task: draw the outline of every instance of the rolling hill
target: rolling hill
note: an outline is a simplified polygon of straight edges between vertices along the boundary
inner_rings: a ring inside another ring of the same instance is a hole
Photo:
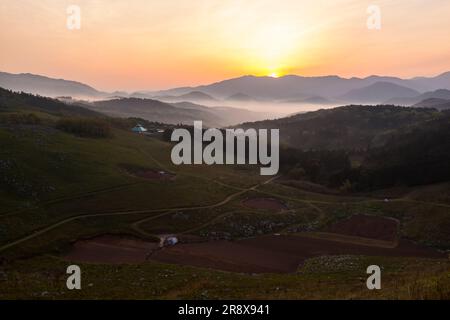
[[[297,104],[297,103],[302,104],[308,103],[322,105],[327,105],[333,103],[330,100],[319,96],[312,96],[308,97],[304,97],[288,99],[280,101],[280,102],[284,103],[288,103]]]
[[[258,101],[278,101],[304,99],[311,99],[305,102],[319,104],[329,100],[335,101],[339,97],[347,95],[354,100],[367,98],[374,101],[361,101],[383,103],[392,99],[389,103],[412,104],[420,102],[426,98],[418,100],[413,99],[413,91],[417,96],[424,92],[442,89],[450,90],[450,72],[444,73],[435,77],[419,77],[407,79],[385,76],[371,76],[364,78],[345,78],[333,75],[312,77],[289,75],[277,78],[268,77],[246,76],[225,80],[210,84],[193,87],[182,87],[156,91],[140,91],[129,94],[122,91],[107,93],[101,92],[90,86],[79,82],[57,79],[31,74],[15,74],[0,72],[0,86],[15,91],[22,91],[51,97],[64,96],[70,96],[78,98],[103,99],[115,96],[141,98],[151,98],[168,102],[178,102],[185,101],[214,104],[220,101],[228,101],[243,102],[251,100]]]
[[[412,106],[412,107],[419,108],[434,108],[438,110],[445,110],[450,109],[450,100],[437,98],[428,98]]]
[[[164,95],[179,95],[188,93],[192,91],[199,91],[213,96],[219,99],[224,99],[237,94],[241,94],[253,97],[255,99],[270,100],[295,99],[302,95],[306,97],[315,96],[319,96],[328,99],[335,99],[340,96],[344,95],[352,90],[364,88],[372,85],[378,82],[388,82],[392,84],[416,90],[420,93],[433,90],[442,89],[450,89],[450,73],[445,73],[434,77],[426,77],[406,79],[402,79],[397,77],[381,76],[371,76],[364,78],[344,78],[337,76],[328,76],[308,77],[293,75],[289,75],[277,78],[267,77],[245,76],[222,81],[211,84],[194,87],[182,87],[159,91],[151,94]],[[381,104],[384,101],[376,101]]]
[[[241,93],[237,93],[225,98],[225,100],[229,101],[246,102],[256,101],[256,99],[248,95]]]
[[[52,97],[62,96],[85,97],[100,97],[105,94],[83,83],[61,79],[56,79],[43,76],[26,73],[24,74],[15,74],[0,72],[0,87],[14,91],[36,94]]]
[[[168,103],[151,99],[125,98],[120,99],[106,100],[85,104],[86,107],[111,116],[122,117],[139,117],[151,121],[173,124],[181,124],[192,125],[194,121],[201,120],[208,127],[224,127],[244,121],[252,121],[266,119],[268,115],[243,109],[224,107],[207,107],[189,102]]]
[[[256,121],[274,118],[273,114],[261,112],[256,112],[245,109],[232,107],[208,107],[190,102],[178,102],[176,103],[171,103],[172,106],[179,108],[200,110],[208,113],[212,113],[216,115],[221,118],[222,123],[221,127],[248,121]]]
[[[431,99],[443,99],[450,100],[450,90],[444,89],[437,89],[439,90],[429,91],[421,94],[414,97],[399,97],[391,99],[386,102],[388,104],[403,105],[408,106],[413,105],[419,103],[424,100]]]
[[[418,91],[402,86],[388,82],[378,82],[366,87],[352,90],[344,95],[343,95],[338,98],[342,101],[353,103],[378,103],[384,101],[389,100],[396,97],[407,97],[405,98],[415,97],[420,94]]]
[[[216,102],[217,100],[213,97],[209,95],[199,91],[193,91],[186,94],[178,96],[177,98],[181,100],[193,101],[204,102]]]
[[[86,105],[86,107],[91,108],[95,111],[117,117],[139,117],[151,121],[173,124],[192,124],[196,120],[202,120],[205,124],[205,126],[214,126],[221,127],[223,120],[219,116],[205,109],[199,108],[179,108],[170,104],[156,100],[150,99],[126,98],[122,98],[120,99],[106,100],[94,102]]]
[[[45,97],[39,97],[25,93],[16,93],[0,87],[0,110],[5,113],[10,112],[15,112],[20,111],[23,106],[27,106],[28,110],[40,113],[44,113],[56,116],[80,116],[99,117],[103,117],[102,114],[76,104],[70,105],[62,102],[56,99]]]
[[[450,70],[449,72],[445,72],[435,77],[416,77],[410,80],[414,83],[416,84],[422,88],[426,90],[423,91],[431,91],[436,90],[441,88],[450,90]]]
[[[389,106],[366,106],[352,105],[347,106],[298,114],[285,118],[242,124],[247,128],[271,128],[280,129],[280,138],[282,142],[294,148],[306,150],[313,149],[366,149],[384,143],[388,138],[391,132],[405,126],[409,126],[443,116],[430,109],[423,109]]]
[[[370,190],[403,185],[413,186],[441,182],[450,180],[450,171],[447,166],[450,159],[450,113],[445,111],[441,112],[427,108],[413,108],[384,105],[372,106],[358,106],[354,105],[305,113],[285,118],[244,124],[244,128],[272,128],[280,130],[280,139],[282,146],[280,162],[284,172],[294,177],[334,187],[338,187],[348,181],[353,190]]]
[[[215,98],[209,95],[199,91],[193,91],[188,93],[177,96],[166,95],[160,96],[152,96],[152,99],[158,100],[166,102],[181,102],[185,101],[189,102],[206,103],[216,103],[217,101]]]

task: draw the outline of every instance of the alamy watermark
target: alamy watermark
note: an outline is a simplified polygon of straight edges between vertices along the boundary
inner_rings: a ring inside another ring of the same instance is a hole
[[[194,121],[193,138],[189,130],[182,128],[174,129],[171,136],[171,141],[178,142],[173,148],[171,154],[172,161],[175,165],[188,164],[224,164],[228,165],[237,164],[259,164],[265,166],[260,168],[260,175],[277,175],[279,168],[279,129],[270,129],[270,138],[267,129],[246,129],[230,129],[220,130],[214,128],[203,130],[202,121]],[[204,147],[204,142],[210,143]]]
[[[367,9],[367,14],[369,14],[369,16],[366,23],[368,29],[371,30],[381,30],[381,8],[377,5],[370,5]]]
[[[380,290],[381,288],[381,270],[379,266],[377,265],[369,265],[366,271],[368,275],[369,274],[371,275],[367,278],[366,285],[369,290],[375,290],[373,289]]]
[[[67,267],[66,272],[66,273],[70,275],[67,279],[66,284],[67,288],[70,290],[75,290],[73,289],[80,290],[81,288],[81,270],[79,266],[75,265],[71,265]]]
[[[80,30],[81,28],[81,8],[77,5],[69,5],[66,10],[67,16],[66,25],[67,29],[72,30]]]

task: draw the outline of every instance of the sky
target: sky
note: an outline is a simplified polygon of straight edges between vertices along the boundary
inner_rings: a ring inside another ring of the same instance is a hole
[[[100,90],[149,90],[205,84],[244,75],[269,76],[276,77],[291,74],[307,76],[332,75],[365,77],[373,74],[405,77],[437,75],[450,70],[450,0],[314,0],[102,0],[0,0],[0,71],[19,73],[26,72],[79,81],[89,84]],[[71,4],[81,8],[80,29],[67,29],[67,19],[71,17],[66,10]],[[381,29],[368,28],[367,20],[374,21],[374,11],[367,12],[370,5],[376,5],[380,10]]]

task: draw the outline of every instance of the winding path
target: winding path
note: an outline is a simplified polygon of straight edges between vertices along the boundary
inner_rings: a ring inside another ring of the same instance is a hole
[[[174,211],[187,210],[207,209],[219,207],[229,202],[240,195],[252,190],[256,190],[260,185],[269,183],[278,178],[278,175],[267,180],[261,184],[257,184],[246,189],[243,189],[228,196],[221,201],[214,204],[201,206],[189,207],[166,208],[146,210],[120,211],[107,213],[87,214],[83,214],[66,218],[42,229],[36,231],[22,238],[16,240],[0,247],[0,253],[10,248],[39,236],[67,223],[80,219],[95,217],[113,216],[137,214],[157,213],[158,212],[167,211],[159,215],[149,217],[138,222],[138,224],[148,220],[155,219]]]
[[[160,213],[137,221],[132,224],[132,228],[139,233],[148,236],[155,236],[139,228],[140,224],[166,215],[175,211],[183,211],[203,209],[210,209],[219,207],[224,205],[243,194],[250,191],[255,190],[259,187],[270,183],[280,176],[274,176],[261,183],[252,186],[247,188],[241,188],[210,179],[205,179],[213,181],[222,185],[239,191],[231,194],[222,200],[216,203],[208,205],[189,207],[185,207],[165,208],[127,211],[120,211],[103,213],[89,214],[82,214],[66,218],[44,228],[37,230],[26,236],[6,244],[0,247],[0,253],[10,248],[37,237],[57,228],[67,223],[81,219],[96,217],[113,216],[146,214],[153,213]],[[325,214],[322,209],[313,203],[329,203],[327,202],[310,200],[310,201],[300,199],[282,195],[276,193],[258,190],[260,193],[298,202],[304,203],[319,213],[322,218]],[[209,225],[220,218],[230,215],[233,212],[226,212],[197,227],[181,232],[183,234],[201,229]],[[437,203],[431,203],[420,201],[400,199],[392,199],[391,201],[422,203],[446,207],[450,207],[449,205]],[[370,202],[381,202],[382,200],[371,199],[371,200],[360,201],[359,203]],[[96,191],[99,192],[105,192],[107,189]],[[116,187],[126,187],[126,185],[122,185]],[[61,201],[64,199],[58,199],[54,201]],[[318,234],[315,236],[319,237],[322,235]],[[83,197],[83,194],[76,197]]]

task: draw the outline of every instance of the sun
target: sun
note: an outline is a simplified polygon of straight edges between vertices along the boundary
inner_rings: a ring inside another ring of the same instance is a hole
[[[275,78],[279,78],[279,77],[278,73],[274,72],[273,72],[269,74],[269,77]]]

